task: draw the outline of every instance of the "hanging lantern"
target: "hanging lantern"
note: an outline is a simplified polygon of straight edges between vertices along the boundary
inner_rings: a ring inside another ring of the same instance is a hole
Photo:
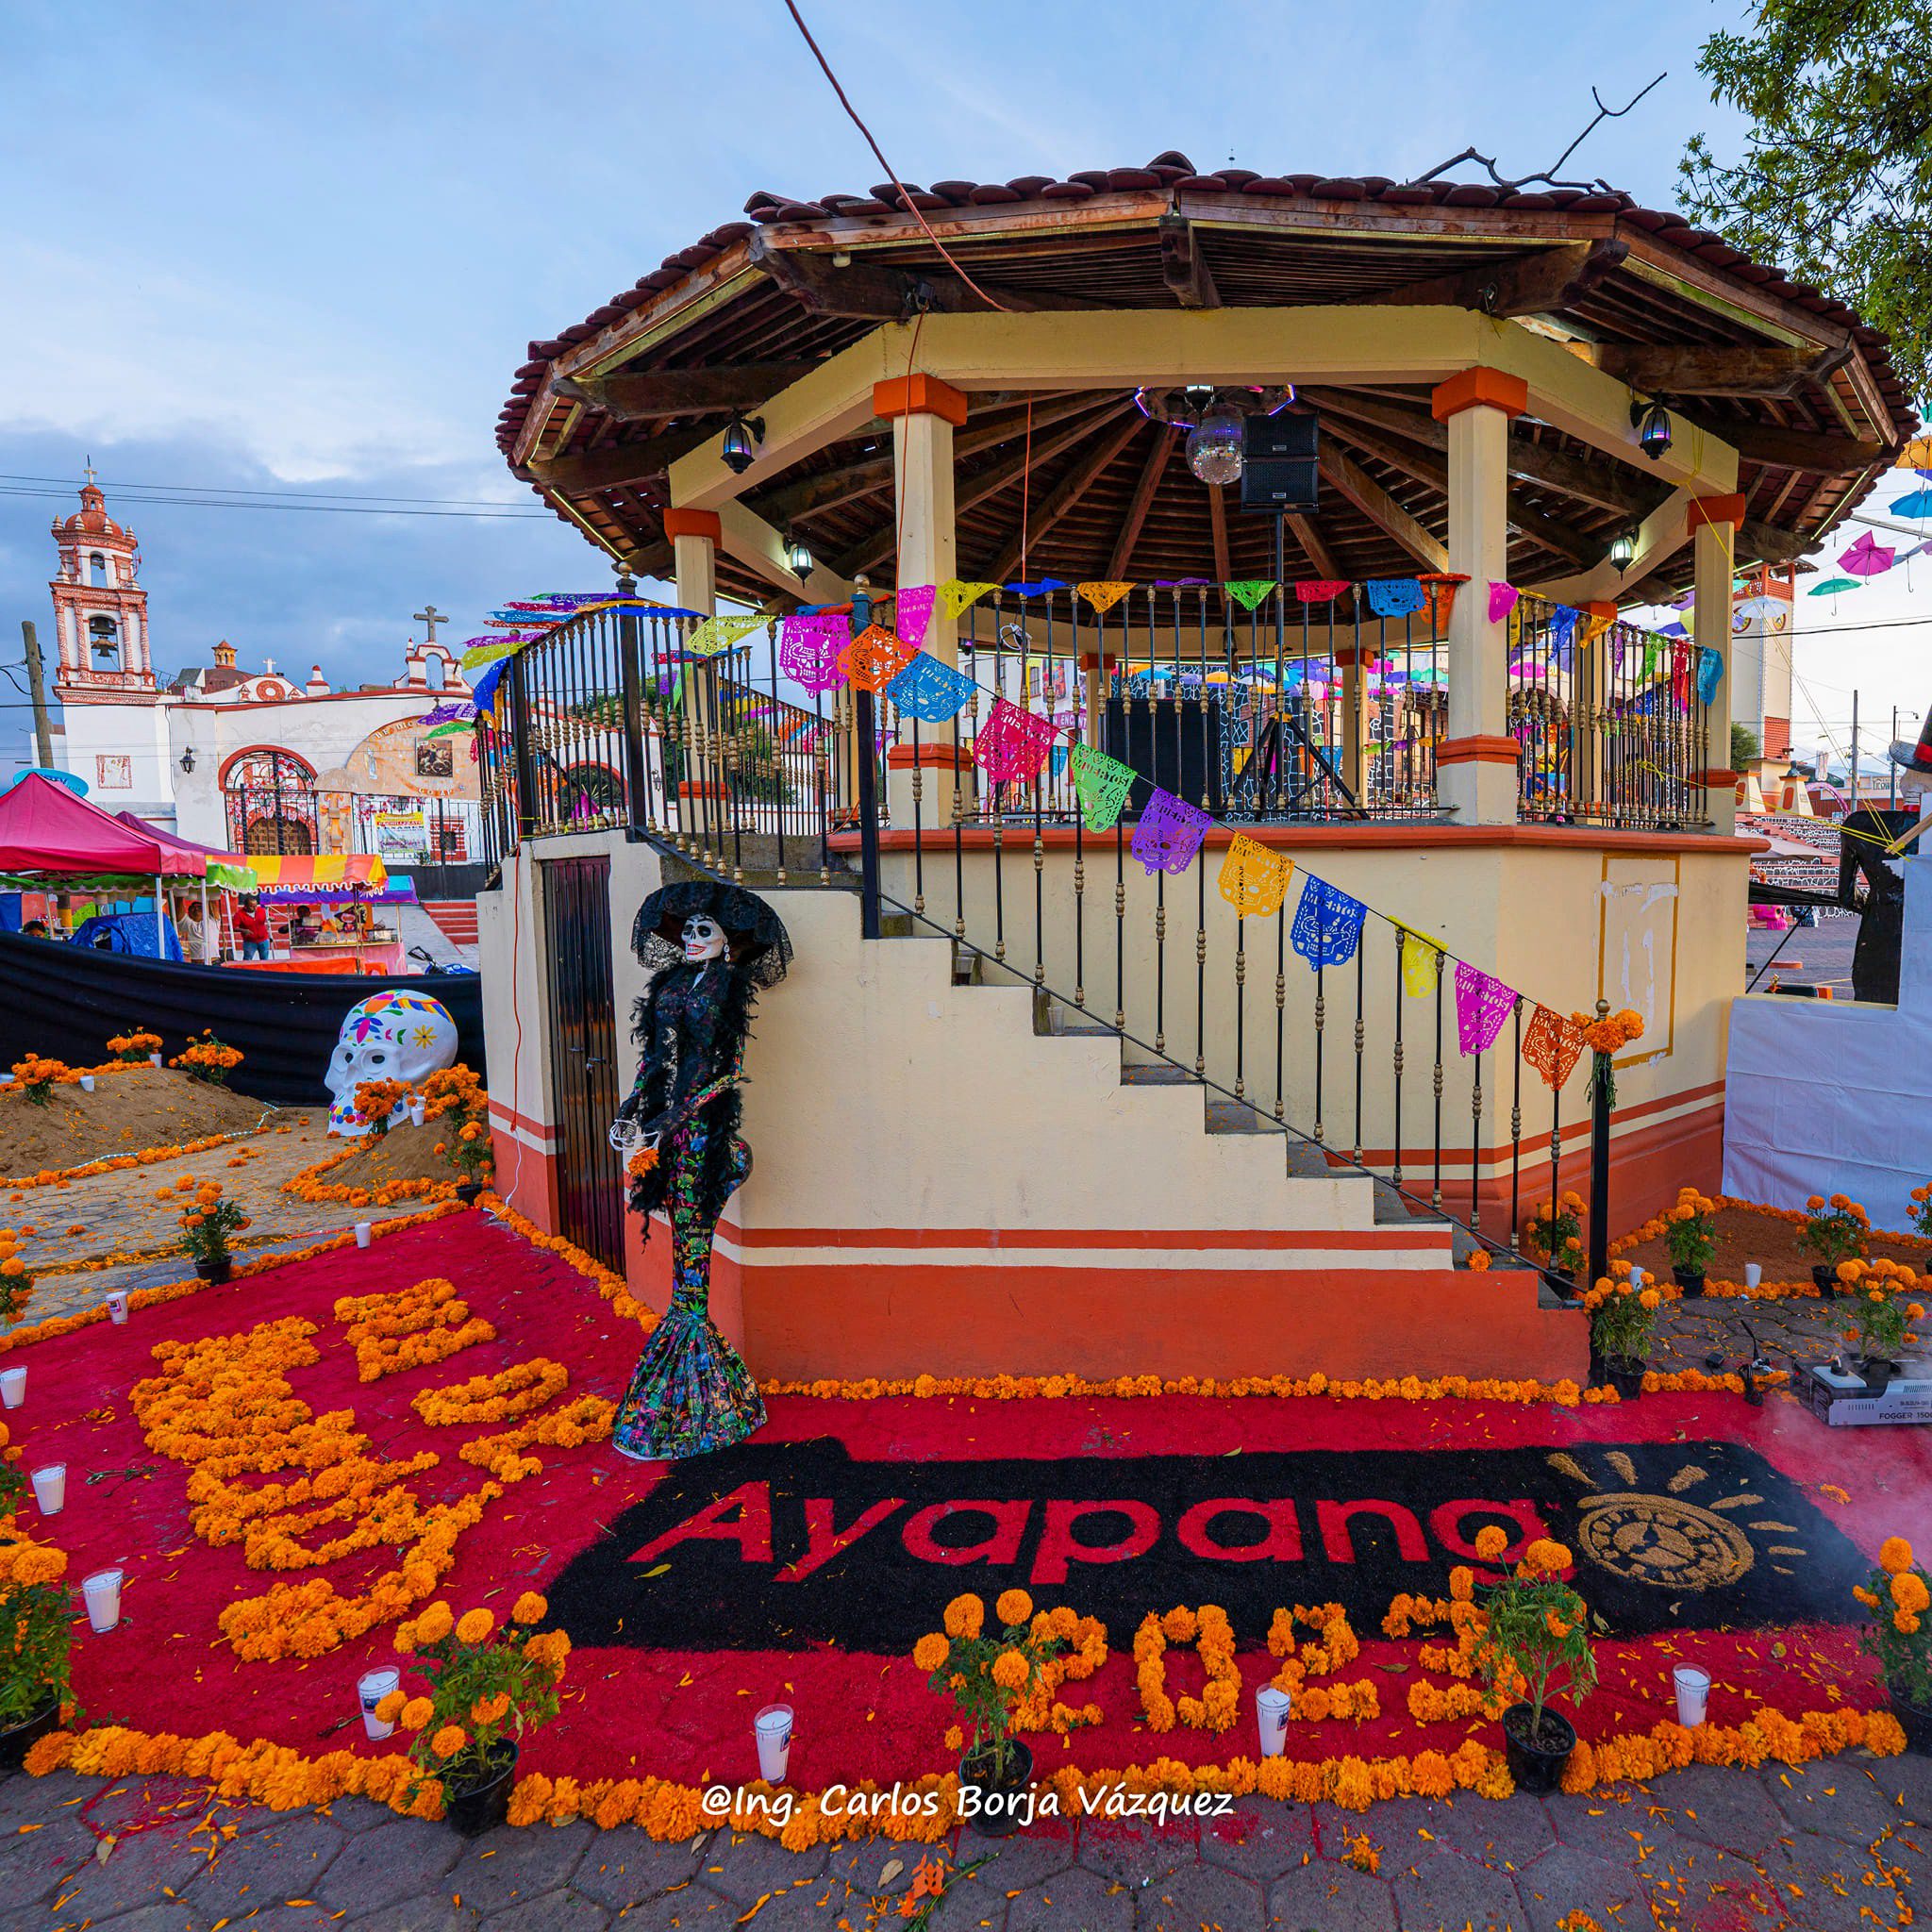
[[[803,582],[809,577],[815,566],[813,555],[801,538],[788,533],[785,541],[784,552],[787,567]]]
[[[724,431],[720,453],[722,461],[736,475],[742,475],[755,461],[761,444],[764,425],[761,419],[747,419],[741,413],[734,413]]]
[[[1200,480],[1212,486],[1222,486],[1240,480],[1243,465],[1243,419],[1237,410],[1222,403],[1207,410],[1186,440],[1185,452],[1191,470]]]
[[[1655,401],[1647,405],[1633,403],[1631,407],[1631,421],[1639,429],[1639,447],[1653,462],[1658,459],[1672,447],[1672,433],[1668,408],[1662,401]]]
[[[1608,560],[1620,575],[1628,568],[1635,556],[1636,545],[1634,534],[1626,527],[1619,531],[1611,541],[1607,553]]]

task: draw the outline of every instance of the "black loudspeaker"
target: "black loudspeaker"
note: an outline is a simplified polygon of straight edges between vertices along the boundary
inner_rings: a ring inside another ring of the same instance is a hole
[[[1204,701],[1191,698],[1107,699],[1105,716],[1106,750],[1155,783],[1189,802],[1219,814],[1225,806],[1221,750],[1221,704],[1218,694]],[[1140,798],[1122,815],[1130,822],[1139,816]]]
[[[1273,416],[1248,416],[1244,423],[1241,508],[1245,511],[1272,513],[1312,511],[1318,508],[1318,467],[1319,420],[1313,413],[1285,409]]]

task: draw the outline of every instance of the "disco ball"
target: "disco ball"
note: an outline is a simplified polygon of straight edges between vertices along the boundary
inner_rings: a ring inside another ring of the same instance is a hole
[[[1243,468],[1243,420],[1239,412],[1224,405],[1208,410],[1188,436],[1185,447],[1187,459],[1193,474],[1206,484],[1219,486],[1239,480]]]

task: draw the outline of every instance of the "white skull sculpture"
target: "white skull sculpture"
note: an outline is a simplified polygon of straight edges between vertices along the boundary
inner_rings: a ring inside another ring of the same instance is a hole
[[[394,1078],[417,1085],[431,1073],[454,1065],[458,1051],[458,1027],[441,1003],[418,993],[383,991],[359,1001],[344,1017],[325,1081],[333,1098],[327,1132],[332,1136],[359,1136],[372,1124],[354,1110],[356,1088],[362,1082]],[[391,1117],[391,1124],[404,1114],[400,1105]]]

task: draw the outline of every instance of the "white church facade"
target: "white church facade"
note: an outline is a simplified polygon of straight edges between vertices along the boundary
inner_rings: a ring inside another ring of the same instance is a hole
[[[425,855],[459,862],[476,850],[477,783],[468,733],[431,736],[437,724],[466,716],[470,690],[449,647],[434,636],[442,616],[426,606],[426,641],[407,644],[401,675],[391,684],[335,690],[317,665],[299,682],[267,659],[259,672],[243,671],[226,640],[213,646],[212,663],[178,672],[163,684],[157,675],[137,539],[107,512],[104,494],[89,475],[78,511],[52,525],[59,566],[51,582],[58,656],[53,692],[61,707],[55,762],[85,782],[89,798],[109,811],[128,810],[198,843],[259,853],[302,854],[394,850],[407,845],[419,813]]]

